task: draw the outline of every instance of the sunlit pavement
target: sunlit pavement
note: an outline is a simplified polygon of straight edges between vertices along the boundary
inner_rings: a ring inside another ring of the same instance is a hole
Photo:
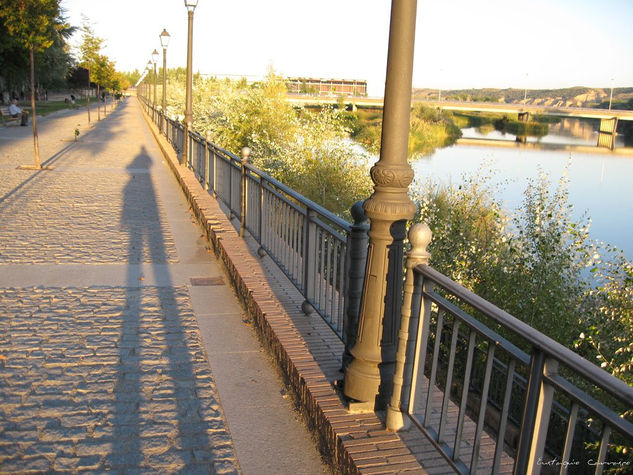
[[[80,470],[167,473],[319,473],[325,470],[305,429],[297,421],[282,386],[243,317],[242,312],[193,221],[188,208],[152,140],[136,106],[130,100],[89,128],[85,110],[61,112],[39,121],[42,162],[52,170],[20,170],[15,167],[33,163],[31,127],[0,128],[0,472],[47,471],[75,472]],[[251,412],[262,413],[262,421],[253,420],[250,428],[240,416],[240,392],[256,398],[259,392],[266,395],[259,410],[256,401],[250,401]],[[279,441],[255,441],[248,433],[272,434],[278,431]],[[79,130],[79,142],[74,141],[75,129]]]

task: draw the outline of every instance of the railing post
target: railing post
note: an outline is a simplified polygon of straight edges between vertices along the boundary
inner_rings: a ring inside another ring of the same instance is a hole
[[[543,457],[554,396],[554,388],[543,379],[539,393],[539,403],[537,409],[533,435],[531,443],[531,452],[529,458],[527,473],[537,475],[541,473],[542,466],[537,462]],[[558,361],[548,358],[544,364],[544,374],[548,376],[555,376],[558,372]]]
[[[303,286],[306,299],[302,304],[302,310],[306,315],[310,315],[314,310],[310,300],[313,300],[315,296],[314,287],[315,287],[317,250],[317,227],[314,221],[317,212],[309,208],[306,210],[306,217],[304,225],[304,278]]]
[[[205,149],[205,155],[204,176],[204,189],[208,192],[210,185],[210,166],[209,143],[209,134],[208,131],[206,136],[204,145]]]
[[[411,371],[406,371],[406,366],[411,367],[416,333],[412,333],[417,329],[417,323],[411,319],[414,288],[414,268],[419,264],[428,264],[430,257],[427,248],[432,236],[430,228],[424,223],[418,223],[409,228],[409,239],[411,247],[407,254],[406,267],[406,277],[404,288],[399,335],[396,358],[396,364],[393,381],[393,390],[391,400],[387,410],[386,425],[389,430],[397,431],[408,427],[408,420],[404,418],[403,412],[402,395],[406,396],[408,391],[403,391],[404,386],[410,387],[410,383],[405,376],[410,376]]]
[[[544,381],[543,374],[553,375],[558,371],[558,362],[550,359],[546,359],[545,355],[540,349],[535,349],[531,358],[528,383],[516,459],[514,474],[539,474],[542,467],[538,465],[538,460],[542,457],[553,399],[554,389]]]
[[[241,214],[240,233],[240,237],[244,237],[246,224],[247,200],[247,188],[246,165],[248,161],[251,150],[249,147],[243,147],[241,150],[241,206]]]
[[[352,359],[350,351],[356,341],[360,308],[367,256],[368,235],[369,225],[363,207],[363,201],[358,201],[351,208],[351,214],[354,221],[347,240],[348,268],[347,276],[346,315],[346,320],[343,326],[343,336],[345,347],[342,360],[344,370]]]

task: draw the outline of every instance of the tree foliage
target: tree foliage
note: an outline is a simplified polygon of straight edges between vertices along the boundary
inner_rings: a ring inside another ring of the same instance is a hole
[[[56,32],[65,26],[56,21],[60,14],[59,0],[1,0],[0,5],[0,15],[9,34],[26,49],[32,49],[36,51],[43,51],[53,44]]]
[[[286,85],[271,72],[265,81],[250,85],[245,81],[234,81],[194,76],[194,128],[222,147],[235,153],[245,146],[251,147],[251,159],[255,165],[312,200],[340,215],[347,216],[351,205],[357,200],[367,198],[372,190],[368,169],[370,157],[348,140],[349,132],[343,111],[333,108],[327,108],[317,112],[294,108],[286,102]],[[168,112],[181,116],[184,102],[184,77],[179,74],[168,74]]]
[[[431,264],[441,272],[566,346],[575,348],[589,359],[628,383],[633,384],[633,265],[620,251],[602,243],[592,242],[589,237],[590,220],[586,217],[576,220],[572,219],[572,207],[567,200],[567,179],[564,175],[555,188],[543,174],[528,184],[521,208],[513,215],[504,212],[499,201],[492,197],[498,194],[491,177],[480,174],[465,178],[461,185],[439,186],[425,183],[414,198],[420,209],[420,215],[415,219],[428,223],[434,233],[430,247]]]
[[[36,83],[45,88],[63,87],[68,71],[72,64],[72,58],[68,51],[67,40],[74,30],[65,20],[57,1],[19,1],[0,0],[0,63],[0,74],[4,79],[8,88],[13,90],[21,88],[29,82],[29,51],[32,44],[34,49],[34,67],[36,74]]]

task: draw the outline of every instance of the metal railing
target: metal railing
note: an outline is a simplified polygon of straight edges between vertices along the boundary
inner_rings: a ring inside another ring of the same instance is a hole
[[[342,339],[345,333],[349,281],[350,249],[350,234],[354,226],[291,189],[249,163],[247,159],[241,159],[211,142],[195,131],[189,133],[188,156],[183,161],[184,126],[176,120],[165,116],[144,99],[140,98],[146,112],[178,154],[180,161],[193,171],[202,186],[227,208],[229,217],[239,219],[243,230],[247,230],[260,246],[260,252],[265,251],[302,294],[306,299],[303,306],[304,312],[309,313],[314,309]]]
[[[402,323],[393,393],[389,411],[406,417],[429,438],[456,471],[462,473],[551,473],[601,473],[604,468],[633,470],[633,423],[620,415],[633,408],[633,388],[580,356],[480,297],[428,266],[427,240],[419,249],[421,239],[409,234],[413,246],[409,255],[402,312]],[[398,418],[388,417],[388,427],[398,429]],[[509,428],[512,411],[516,413],[514,431]]]

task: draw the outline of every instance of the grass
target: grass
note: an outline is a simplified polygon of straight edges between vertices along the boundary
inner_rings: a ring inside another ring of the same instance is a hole
[[[38,115],[46,115],[60,110],[69,109],[73,109],[86,105],[86,99],[79,99],[75,101],[75,104],[67,103],[63,101],[40,101],[36,102],[36,111]],[[94,99],[92,102],[94,103]]]

